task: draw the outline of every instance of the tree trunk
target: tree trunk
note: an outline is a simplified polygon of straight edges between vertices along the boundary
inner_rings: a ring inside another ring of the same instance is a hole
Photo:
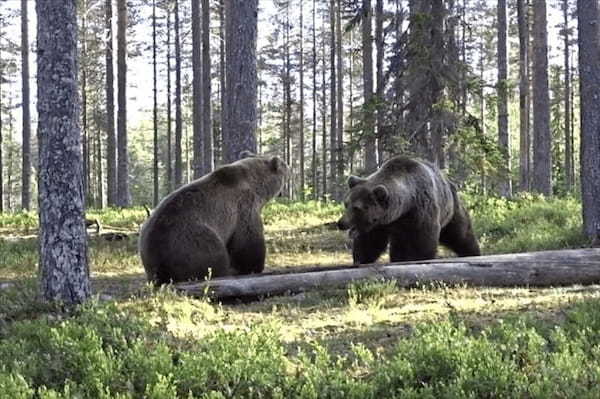
[[[81,6],[83,11],[81,19],[81,34],[82,36],[80,41],[81,55],[82,62],[80,63],[81,77],[81,90],[82,136],[83,170],[83,189],[87,204],[93,203],[93,197],[90,188],[90,162],[88,136],[87,96],[87,67],[86,63],[87,51],[87,0],[81,0]]]
[[[329,151],[330,177],[329,190],[332,198],[335,198],[338,186],[337,165],[337,85],[336,56],[336,18],[337,14],[336,9],[336,0],[331,0],[329,9],[330,23],[330,98],[330,142]]]
[[[364,104],[363,109],[364,115],[363,126],[364,124],[363,134],[365,146],[365,168],[367,173],[373,172],[377,167],[376,148],[376,144],[374,128],[373,101],[373,77],[372,22],[372,11],[371,0],[363,0],[362,5],[363,18],[362,21],[362,47],[363,69],[363,90]]]
[[[2,91],[3,73],[3,69],[0,65],[0,214],[5,211],[4,206],[4,182],[3,178],[4,174],[4,168],[3,145],[3,135],[2,130],[3,126],[2,119],[2,106],[3,98]],[[0,45],[0,61],[2,58],[2,48]],[[0,24],[0,37],[2,37],[2,27]]]
[[[384,145],[386,138],[384,134],[383,127],[384,120],[383,109],[384,73],[383,63],[384,59],[383,14],[383,0],[376,0],[375,17],[375,32],[376,54],[376,91],[377,111],[376,116],[377,146],[379,165],[383,162],[384,157],[383,153]]]
[[[321,170],[322,182],[322,199],[324,202],[327,198],[328,180],[327,167],[328,163],[327,154],[327,139],[328,135],[327,128],[327,86],[326,73],[327,69],[326,60],[326,39],[323,37],[322,44],[322,58],[323,62],[322,73],[322,83],[321,87],[322,91],[322,105],[321,109],[322,111],[322,166]],[[326,29],[325,24],[325,16],[323,19],[323,32]]]
[[[117,34],[118,38],[117,51],[118,85],[118,89],[117,140],[118,153],[117,192],[117,206],[122,207],[126,207],[130,205],[130,196],[128,179],[129,175],[128,148],[127,127],[127,97],[126,93],[127,87],[127,22],[128,18],[127,13],[127,0],[117,0],[118,14],[118,19]]]
[[[204,152],[203,116],[202,79],[202,48],[201,43],[202,39],[200,9],[200,0],[192,0],[192,55],[193,77],[193,103],[192,107],[193,115],[193,160],[192,165],[194,180],[200,177],[205,173],[203,160]]]
[[[564,26],[563,30],[564,42],[564,72],[565,76],[564,101],[565,123],[564,129],[565,151],[565,162],[564,166],[565,180],[565,188],[567,192],[571,192],[573,188],[572,159],[573,150],[572,146],[571,115],[571,107],[570,102],[571,96],[570,49],[569,10],[569,0],[563,0],[563,8]]]
[[[182,119],[181,78],[181,46],[180,27],[179,4],[179,0],[175,0],[174,7],[174,30],[175,36],[174,40],[175,50],[175,149],[174,147],[175,157],[174,184],[176,188],[180,187],[183,182],[182,135]]]
[[[299,46],[300,44],[299,54],[300,104],[299,103],[300,111],[299,154],[300,183],[299,186],[299,197],[301,201],[305,200],[305,144],[304,119],[304,45],[303,6],[301,1],[300,4],[300,19],[299,23],[300,35]]]
[[[497,8],[498,16],[498,80],[497,84],[498,104],[498,142],[500,150],[502,153],[502,169],[499,185],[499,194],[504,197],[512,197],[511,168],[511,149],[510,136],[508,128],[508,54],[507,46],[508,33],[506,0],[498,0]]]
[[[520,178],[520,191],[528,192],[530,188],[530,139],[529,126],[530,122],[529,105],[529,49],[529,39],[528,6],[526,0],[517,0],[518,29],[519,35],[519,100],[520,132],[520,162],[519,166]]]
[[[336,167],[337,169],[336,174],[338,181],[334,194],[334,198],[338,201],[342,199],[343,193],[340,180],[343,178],[344,174],[343,138],[344,134],[344,93],[343,89],[344,79],[344,65],[342,53],[343,45],[343,39],[341,25],[341,1],[337,0],[336,15],[336,46],[337,62],[336,66],[337,70],[337,115],[336,119],[337,123],[336,130]]]
[[[443,0],[431,0],[431,34],[430,41],[431,63],[432,67],[428,77],[429,85],[428,89],[430,97],[428,100],[428,105],[432,121],[430,130],[431,134],[431,139],[432,161],[441,169],[445,169],[445,124],[445,116],[442,108],[443,104],[444,86],[442,71],[444,70],[445,56],[444,29],[446,12]]]
[[[210,173],[214,169],[213,150],[212,106],[211,95],[212,97],[211,80],[211,66],[210,43],[210,4],[209,0],[202,0],[202,99],[203,97],[202,106],[203,108],[202,113],[203,123],[202,121],[203,141],[203,173]]]
[[[316,24],[316,0],[313,0],[312,6],[312,84],[313,82],[312,99],[313,104],[312,111],[312,140],[311,163],[311,176],[313,196],[312,197],[315,201],[318,197],[317,168],[318,167],[317,150],[317,73],[317,57]]]
[[[30,210],[31,204],[31,190],[30,186],[31,176],[31,127],[30,104],[29,69],[28,8],[28,0],[21,0],[21,49],[22,71],[22,186],[21,205],[23,210]]]
[[[600,239],[600,100],[600,68],[600,43],[598,21],[600,17],[600,12],[597,0],[591,1],[578,0],[577,4],[578,10],[578,34],[580,89],[581,106],[580,110],[581,128],[581,168],[582,204],[584,228],[586,234],[596,240]]]
[[[174,190],[173,158],[172,117],[172,104],[171,93],[172,93],[171,80],[171,7],[167,5],[166,31],[167,33],[167,49],[166,53],[167,63],[167,138],[167,171],[167,183],[168,193]]]
[[[153,205],[155,208],[158,204],[159,198],[158,158],[158,102],[157,79],[157,59],[156,26],[156,0],[152,0],[152,23],[153,53]]]
[[[115,129],[114,81],[113,50],[113,36],[112,21],[113,17],[112,4],[112,0],[106,0],[105,5],[106,54],[106,87],[107,133],[107,148],[106,152],[107,164],[107,202],[109,206],[117,206],[117,141]]]
[[[40,277],[40,293],[45,300],[62,302],[67,304],[82,303],[89,297],[91,292],[87,259],[87,240],[84,222],[85,206],[83,187],[83,176],[79,114],[77,54],[77,16],[75,0],[37,0],[38,86],[38,111],[39,119],[38,134],[40,167],[39,171]]]
[[[226,39],[225,26],[226,22],[225,17],[225,0],[219,0],[219,19],[220,23],[219,28],[220,41],[219,48],[219,53],[220,57],[219,68],[220,96],[220,145],[218,145],[220,162],[221,164],[223,162],[224,154],[224,134],[227,116],[225,111],[227,103],[226,96],[226,71],[225,66],[226,52],[225,45]]]
[[[442,282],[446,285],[461,285],[493,287],[509,287],[513,286],[536,287],[547,287],[577,284],[597,284],[600,280],[600,249],[580,249],[574,250],[554,251],[461,258],[439,259],[391,264],[378,264],[355,266],[317,267],[239,277],[215,279],[211,281],[196,283],[179,283],[176,288],[191,295],[200,296],[208,295],[215,299],[253,298],[323,289],[342,288],[353,282],[361,280],[394,280],[399,287],[406,288]]]
[[[226,23],[226,113],[224,135],[224,142],[225,162],[230,163],[240,158],[241,153],[245,150],[255,153],[256,149],[257,68],[256,57],[258,0],[227,0],[225,13]]]
[[[548,83],[548,54],[546,4],[546,0],[534,0],[534,48],[533,71],[533,110],[534,114],[533,131],[533,173],[532,190],[545,195],[552,195],[552,179],[551,172],[552,164],[550,118]]]

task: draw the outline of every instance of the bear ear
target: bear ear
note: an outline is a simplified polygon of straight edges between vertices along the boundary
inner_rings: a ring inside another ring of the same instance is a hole
[[[247,150],[243,150],[245,151],[240,152],[239,157],[239,159],[243,159],[251,157],[255,157],[257,155],[252,152]]]
[[[279,171],[284,168],[284,162],[278,157],[272,157],[269,162],[269,165],[271,169],[275,172]]]
[[[375,198],[379,203],[383,205],[387,205],[389,201],[389,193],[387,189],[384,185],[379,185],[374,188],[373,193],[373,194]]]
[[[352,175],[348,178],[347,184],[348,183],[349,188],[352,188],[361,183],[363,183],[367,180],[362,178]]]

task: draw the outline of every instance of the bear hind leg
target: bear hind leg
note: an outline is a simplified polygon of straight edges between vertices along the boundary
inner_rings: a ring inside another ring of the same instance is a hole
[[[452,250],[460,257],[469,256],[479,256],[481,253],[479,245],[472,228],[472,225],[469,217],[464,210],[454,215],[454,216],[450,223],[443,228],[440,235],[440,243]]]

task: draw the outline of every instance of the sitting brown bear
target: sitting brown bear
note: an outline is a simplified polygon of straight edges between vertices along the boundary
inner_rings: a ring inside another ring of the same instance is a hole
[[[210,268],[212,277],[259,273],[263,271],[266,251],[261,216],[262,206],[280,192],[288,171],[287,165],[277,157],[270,158],[251,156],[228,165],[223,166],[211,173],[180,188],[164,198],[141,228],[139,244],[140,255],[149,281],[159,284],[206,278]]]
[[[350,229],[353,240],[353,256],[355,264],[374,263],[390,243],[390,258],[392,262],[419,260],[435,258],[439,242],[451,249],[459,256],[471,256],[480,255],[479,245],[473,232],[470,219],[458,196],[456,189],[442,174],[436,167],[429,162],[398,156],[384,163],[380,169],[365,179],[353,176],[348,179],[350,189],[345,198],[345,213],[338,223],[338,227],[343,230]]]

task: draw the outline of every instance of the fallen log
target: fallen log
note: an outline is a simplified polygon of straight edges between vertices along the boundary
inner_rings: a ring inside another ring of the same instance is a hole
[[[213,299],[255,298],[320,289],[345,287],[350,282],[369,279],[376,280],[396,280],[399,287],[410,287],[437,282],[441,282],[450,285],[465,284],[471,286],[484,286],[495,287],[518,286],[546,287],[579,284],[585,285],[600,283],[600,248],[551,251],[472,257],[437,259],[423,261],[353,266],[311,267],[304,270],[295,267],[292,272],[284,270],[264,274],[214,279],[202,282],[178,283],[175,288],[193,296],[207,295]]]

